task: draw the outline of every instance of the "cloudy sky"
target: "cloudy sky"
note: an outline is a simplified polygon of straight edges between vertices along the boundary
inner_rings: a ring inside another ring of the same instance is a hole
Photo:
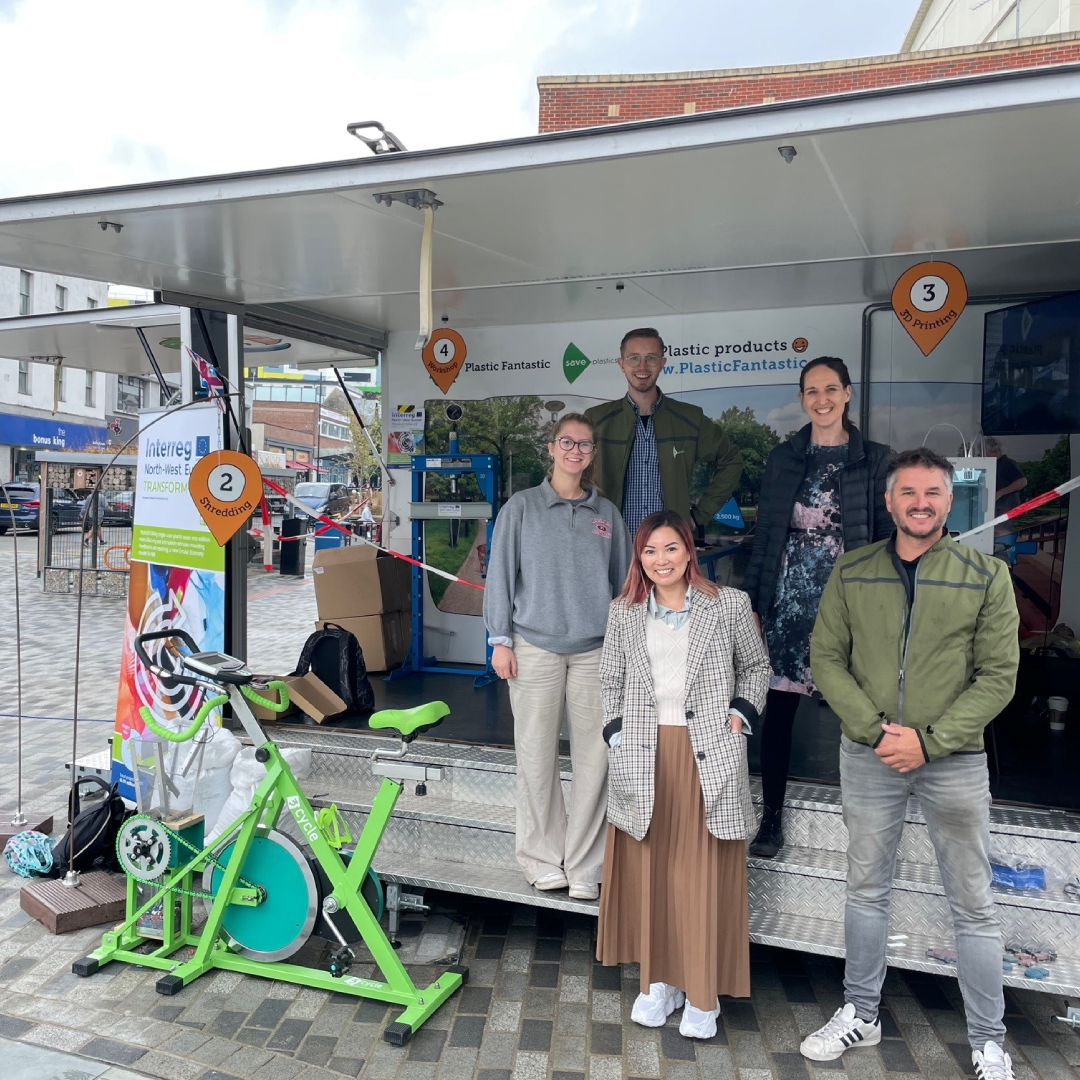
[[[113,0],[106,6],[78,0],[0,0],[0,49],[6,93],[0,116],[0,197],[344,158],[368,152],[344,132],[349,121],[379,119],[412,150],[530,134],[537,128],[537,75],[663,71],[793,63],[898,51],[918,0],[636,0],[249,0]]]

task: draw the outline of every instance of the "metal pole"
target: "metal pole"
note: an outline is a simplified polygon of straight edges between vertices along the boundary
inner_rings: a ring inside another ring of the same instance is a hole
[[[22,811],[23,719],[22,704],[20,598],[17,534],[13,503],[8,512],[10,517],[14,559],[15,634],[16,642],[17,725],[17,785],[15,814],[11,822],[12,826],[17,828],[27,824],[27,820]]]

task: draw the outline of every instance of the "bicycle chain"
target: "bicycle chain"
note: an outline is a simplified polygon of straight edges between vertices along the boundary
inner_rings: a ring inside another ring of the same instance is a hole
[[[160,821],[145,815],[135,815],[141,817],[147,817],[173,841],[180,847],[186,848],[195,855],[199,855],[202,850]],[[195,899],[216,900],[215,894],[197,890],[183,889],[178,885],[168,886],[168,890],[178,895],[191,897]],[[238,876],[236,887],[252,889],[262,898],[265,898],[265,888]],[[228,867],[212,855],[207,855],[205,862],[224,872]],[[155,886],[153,882],[139,882],[159,891],[166,891],[166,886]],[[119,849],[120,839],[118,835],[116,843],[118,860],[120,854]]]

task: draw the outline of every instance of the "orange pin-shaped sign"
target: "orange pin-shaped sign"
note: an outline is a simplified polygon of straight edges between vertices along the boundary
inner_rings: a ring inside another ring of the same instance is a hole
[[[447,328],[441,328],[434,331],[422,351],[423,362],[427,371],[441,391],[446,394],[462,369],[467,353],[464,339],[457,331]]]
[[[928,356],[937,346],[957,322],[968,300],[968,292],[965,279],[961,271],[953,264],[935,261],[921,263],[911,267],[899,278],[892,292],[892,307],[898,319],[924,356]]]
[[[189,491],[200,513],[218,544],[224,546],[227,540],[243,526],[258,507],[262,494],[262,478],[258,465],[248,456],[235,451],[217,450],[204,455],[193,467],[189,477]]]

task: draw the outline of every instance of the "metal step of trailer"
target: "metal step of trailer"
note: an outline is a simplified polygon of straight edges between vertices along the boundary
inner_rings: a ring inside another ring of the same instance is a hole
[[[529,887],[514,860],[516,765],[513,751],[419,740],[410,748],[410,759],[444,766],[444,781],[428,784],[428,795],[417,797],[411,784],[405,787],[383,841],[375,866],[390,881],[419,888],[439,889],[557,909],[596,913],[597,905],[570,900],[565,892],[543,893]],[[758,942],[831,955],[842,955],[847,833],[843,823],[838,786],[794,782],[788,786],[784,823],[787,844],[776,860],[749,859],[751,937]],[[907,807],[891,902],[891,964],[918,970],[955,975],[953,968],[925,958],[925,948],[952,945],[951,918],[943,892],[934,851],[918,802],[912,798]],[[304,786],[317,806],[335,802],[357,836],[381,779],[370,772],[370,753],[388,743],[384,737],[308,729],[277,732],[279,743],[313,749],[313,769]],[[1045,892],[995,889],[1004,937],[1051,944],[1061,957],[1050,966],[1050,979],[1037,984],[1018,971],[1007,982],[1070,994],[1080,994],[1080,903],[1068,899],[1059,887]],[[990,810],[993,848],[1058,868],[1069,879],[1080,869],[1080,814],[997,805]],[[572,768],[566,758],[560,761],[565,794],[569,796]],[[753,797],[760,802],[760,785],[752,779]],[[927,927],[941,928],[938,937],[924,934]]]
[[[571,900],[565,892],[540,892],[528,886],[520,872],[503,868],[495,869],[476,865],[431,859],[419,866],[407,856],[380,853],[375,862],[376,871],[386,880],[419,889],[431,889],[594,916],[598,915],[599,903]],[[750,910],[750,937],[754,943],[843,958],[844,954],[843,921],[785,914],[771,910]],[[887,950],[888,962],[895,967],[955,977],[955,966],[926,958],[927,949],[943,947],[942,939],[921,934],[890,934]],[[1044,965],[1050,974],[1045,980],[1029,980],[1018,966],[1002,977],[1007,985],[1076,997],[1080,983],[1080,961],[1068,956]]]
[[[402,797],[379,849],[384,854],[420,867],[435,859],[442,867],[459,863],[517,876],[519,892],[525,883],[515,862],[513,810],[431,797]],[[847,874],[846,855],[841,851],[786,845],[774,859],[748,857],[751,909],[769,910],[811,919],[843,908]],[[1019,939],[1055,942],[1068,939],[1080,922],[1080,903],[1067,898],[1061,890],[1024,890],[994,887],[994,895],[1005,940]],[[892,924],[902,930],[924,925],[951,926],[951,917],[937,865],[897,860],[891,900]],[[339,802],[335,804],[354,834],[359,835],[371,804]],[[313,806],[327,805],[326,800],[314,796]]]
[[[429,785],[428,807],[442,809],[447,802],[502,808],[512,814],[516,796],[516,773],[514,751],[418,741],[409,756],[445,767],[447,776],[442,783]],[[1068,879],[1080,869],[1080,815],[1060,811],[997,805],[991,808],[991,836],[994,851],[1032,859],[1057,868]],[[370,773],[369,753],[386,742],[381,737],[340,735],[336,740],[331,732],[309,732],[303,729],[283,745],[305,745],[316,751],[308,789],[333,801],[355,804],[373,799],[380,780]],[[791,846],[845,852],[848,837],[843,823],[839,788],[833,785],[793,782],[788,786],[784,822],[785,838]],[[899,857],[905,862],[937,867],[936,857],[917,799],[908,801]],[[572,769],[568,757],[560,761],[565,796],[569,798]],[[411,805],[411,789],[407,787],[400,804],[402,810]],[[760,803],[760,782],[751,778],[753,798]]]

